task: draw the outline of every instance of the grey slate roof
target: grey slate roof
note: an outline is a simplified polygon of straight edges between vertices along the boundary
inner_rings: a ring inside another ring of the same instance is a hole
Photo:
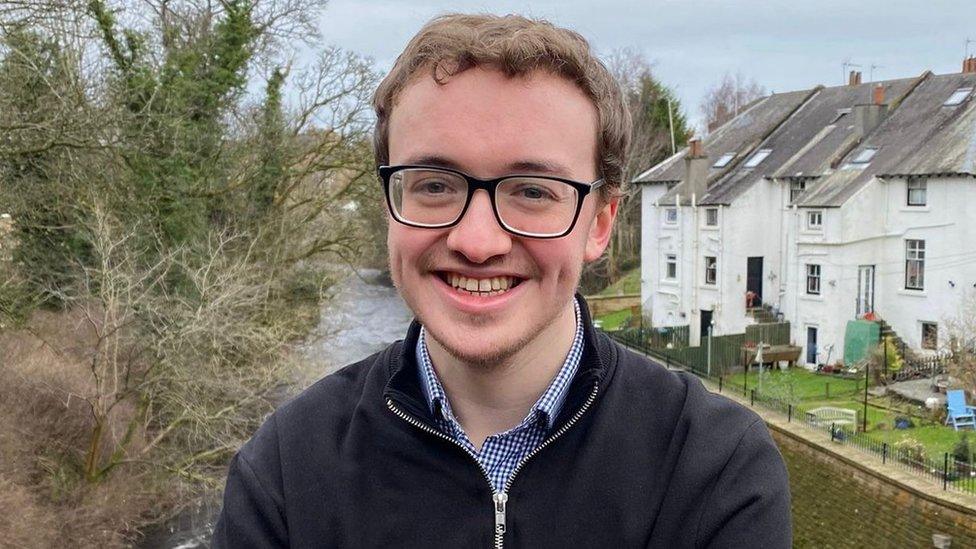
[[[957,88],[976,87],[976,74],[953,74],[936,76],[926,72],[919,77],[880,82],[884,87],[889,110],[886,118],[860,141],[854,130],[854,114],[844,112],[858,104],[870,103],[874,83],[807,90],[772,95],[758,102],[707,137],[703,144],[711,166],[725,152],[738,152],[737,156],[725,169],[710,169],[707,195],[698,199],[699,204],[729,204],[756,182],[764,178],[786,179],[800,177],[808,180],[807,190],[798,201],[799,206],[839,206],[875,177],[947,174],[976,174],[976,93],[956,108],[941,105]],[[686,149],[637,177],[635,183],[683,182]],[[852,169],[850,161],[866,147],[877,147],[877,152],[869,165]],[[755,168],[745,168],[745,161],[757,149],[772,149],[771,154]],[[679,183],[661,198],[658,203],[673,204],[676,196],[687,195]]]
[[[976,102],[972,95],[959,106],[943,106],[944,101],[959,88],[976,86],[976,74],[960,74],[938,75],[926,74],[901,103],[896,105],[883,122],[840,161],[834,171],[824,171],[824,177],[800,197],[797,204],[802,207],[839,207],[874,178],[913,175],[976,174],[971,161],[967,161],[966,157],[976,136]],[[871,147],[878,148],[870,164],[860,169],[851,167],[850,160],[862,150]]]

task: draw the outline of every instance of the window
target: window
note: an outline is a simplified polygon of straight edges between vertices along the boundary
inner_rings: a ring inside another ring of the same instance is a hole
[[[807,264],[806,267],[807,274],[806,293],[812,295],[820,295],[821,291],[821,266],[818,264]]]
[[[810,229],[818,230],[822,228],[823,212],[819,210],[814,211],[807,212],[807,228]]]
[[[938,347],[938,328],[937,323],[931,322],[921,322],[921,345],[922,349],[927,349],[936,350]]]
[[[961,104],[972,93],[973,89],[972,87],[958,88],[943,104],[943,106],[955,106]]]
[[[924,270],[925,248],[925,241],[910,239],[906,241],[906,256],[905,289],[924,290]]]
[[[796,201],[806,188],[806,180],[791,180],[790,185],[790,202],[792,203]]]
[[[677,258],[676,254],[666,254],[665,259],[665,278],[670,279],[677,279]]]
[[[665,211],[665,224],[677,224],[677,208],[667,208]]]
[[[877,151],[877,148],[865,148],[852,159],[850,163],[859,165],[870,163]]]
[[[837,109],[837,113],[834,119],[829,124],[836,124],[839,120],[845,116],[850,114],[853,110],[850,108],[840,108],[842,109]]]
[[[712,166],[714,168],[723,168],[727,166],[735,157],[737,153],[731,152],[722,155]]]
[[[926,178],[917,177],[908,177],[907,182],[907,205],[912,206],[926,206],[927,182]]]
[[[759,165],[764,160],[772,153],[772,149],[759,149],[744,165],[745,168],[753,168]]]
[[[705,283],[711,285],[715,285],[717,280],[717,258],[713,256],[705,256]]]
[[[718,208],[707,208],[705,211],[705,225],[708,226],[713,226],[713,227],[718,225]]]

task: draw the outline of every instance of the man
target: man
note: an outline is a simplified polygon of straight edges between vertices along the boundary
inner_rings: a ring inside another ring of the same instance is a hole
[[[671,372],[628,351],[593,330],[584,302],[574,295],[583,263],[597,259],[609,242],[630,124],[618,86],[577,34],[522,17],[442,16],[428,23],[410,43],[376,93],[377,126],[375,150],[390,215],[388,238],[392,279],[417,318],[403,342],[325,378],[277,411],[233,460],[214,540],[215,547],[714,547],[790,545],[789,498],[784,465],[763,423],[753,413],[706,391],[695,377]]]

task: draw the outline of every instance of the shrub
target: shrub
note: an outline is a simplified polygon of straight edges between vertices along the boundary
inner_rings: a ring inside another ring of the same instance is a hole
[[[926,458],[926,451],[924,445],[919,441],[910,437],[903,437],[902,439],[894,443],[893,447],[895,451],[898,460],[907,463],[913,462],[918,463],[923,462]]]
[[[973,462],[973,449],[968,439],[968,434],[964,433],[962,436],[954,446],[952,451],[952,455],[957,462],[969,464]]]

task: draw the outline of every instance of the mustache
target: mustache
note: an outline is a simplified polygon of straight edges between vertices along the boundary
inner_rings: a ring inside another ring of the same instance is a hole
[[[460,271],[464,270],[473,271],[491,269],[514,273],[526,278],[535,278],[541,275],[539,268],[533,261],[517,261],[508,256],[503,257],[497,256],[480,263],[472,262],[459,252],[439,250],[432,250],[425,253],[418,258],[417,264],[422,271],[440,271],[451,270]]]

